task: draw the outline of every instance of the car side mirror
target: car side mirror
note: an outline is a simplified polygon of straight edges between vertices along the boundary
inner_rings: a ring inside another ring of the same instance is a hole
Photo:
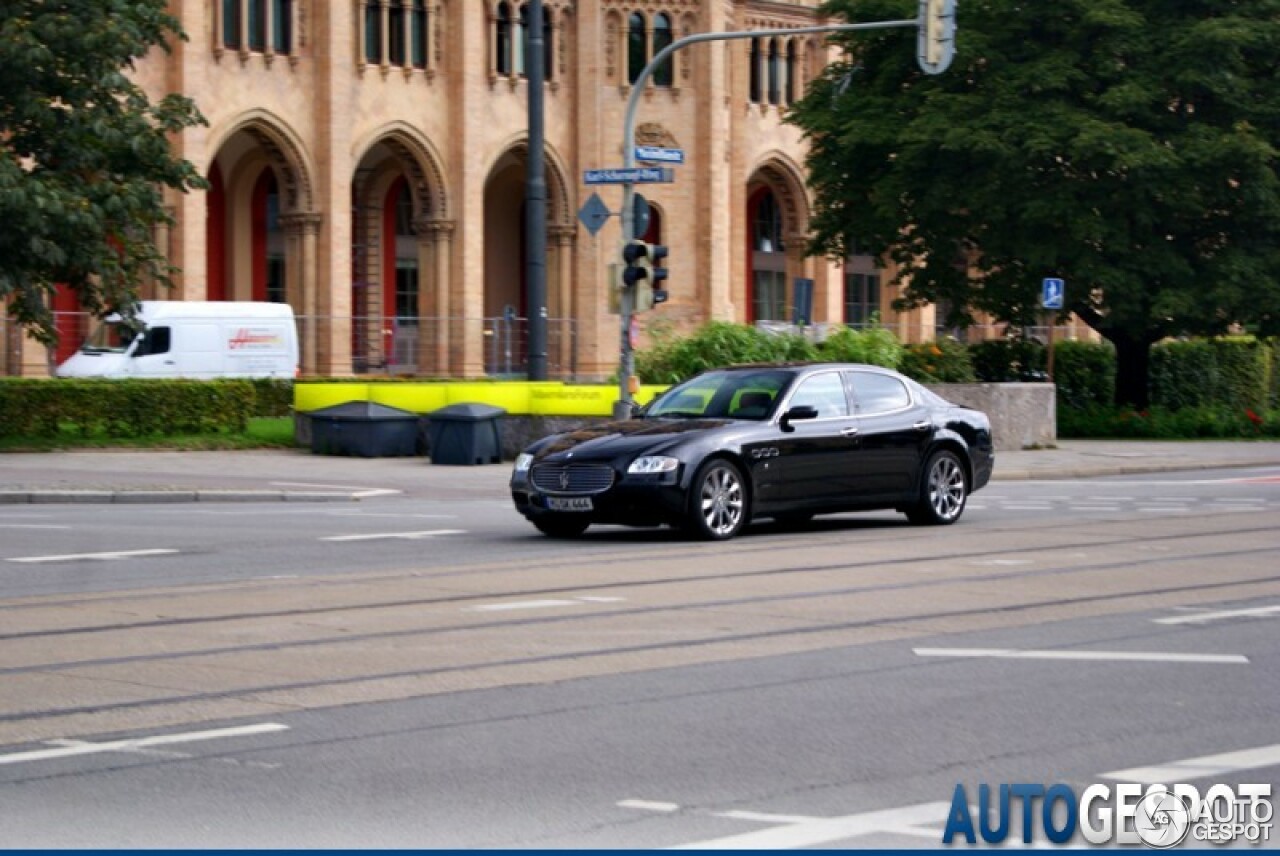
[[[785,412],[780,421],[780,427],[782,431],[787,432],[794,431],[794,427],[790,424],[792,421],[814,419],[819,415],[816,407],[808,405],[800,405],[791,408]]]

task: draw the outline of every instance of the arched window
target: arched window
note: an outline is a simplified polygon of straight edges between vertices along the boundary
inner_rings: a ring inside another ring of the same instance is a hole
[[[380,64],[382,60],[382,21],[380,3],[376,0],[367,0],[364,10],[365,28],[365,58],[368,63]]]
[[[410,23],[410,60],[414,68],[424,69],[427,64],[428,27],[428,13],[425,0],[413,0],[412,16]]]
[[[780,100],[780,80],[781,64],[779,40],[774,38],[769,40],[768,67],[768,100],[770,104],[778,104]]]
[[[512,53],[512,18],[510,5],[506,2],[498,3],[496,15],[495,68],[496,72],[501,75],[508,75],[512,73],[511,57]]]
[[[761,75],[761,40],[757,38],[751,40],[750,46],[749,69],[749,98],[752,103],[761,103],[763,99]]]
[[[278,54],[291,54],[293,47],[293,23],[292,18],[293,0],[219,0],[219,5],[215,7],[220,19],[218,34],[222,48],[239,49],[244,48],[251,51],[264,52],[270,47],[271,51]],[[242,38],[242,27],[246,36]]]
[[[663,12],[655,16],[654,23],[652,54],[654,56],[671,44],[673,39],[670,17]],[[654,85],[668,87],[673,84],[673,62],[672,57],[668,57],[662,64],[654,70]]]
[[[552,10],[544,7],[542,28],[543,32],[543,42],[544,80],[550,81],[553,77],[553,56],[554,52]]]
[[[646,24],[644,16],[638,12],[633,12],[630,16],[628,26],[627,44],[628,82],[634,84],[648,62]]]
[[[527,67],[526,58],[529,35],[529,10],[527,4],[521,4],[518,10],[518,15],[516,31],[512,46],[514,54],[513,66],[516,73],[521,76],[527,76]]]
[[[240,48],[240,0],[222,0],[222,40],[224,47],[236,49]]]
[[[799,99],[797,78],[798,74],[798,51],[796,41],[792,40],[788,43],[786,65],[786,102],[791,105]]]
[[[266,44],[266,0],[249,0],[248,7],[248,21],[249,45],[251,51],[264,51]]]
[[[389,60],[391,64],[401,66],[405,64],[406,15],[403,0],[390,0],[388,11],[388,26]]]

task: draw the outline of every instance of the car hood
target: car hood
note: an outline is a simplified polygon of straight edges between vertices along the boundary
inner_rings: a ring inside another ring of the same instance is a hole
[[[614,422],[582,429],[550,438],[535,451],[535,460],[542,460],[572,452],[575,459],[610,459],[624,455],[661,451],[692,435],[730,424],[729,420],[691,419],[649,419]]]

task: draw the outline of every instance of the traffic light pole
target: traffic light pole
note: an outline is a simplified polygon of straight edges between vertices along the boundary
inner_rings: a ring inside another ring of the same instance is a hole
[[[919,17],[911,19],[793,28],[696,34],[676,40],[657,53],[641,71],[632,85],[625,113],[623,135],[624,169],[631,170],[637,165],[634,139],[637,108],[649,78],[674,52],[690,45],[706,42],[754,38],[917,27],[922,31],[937,15],[936,7],[942,7],[941,0],[921,0]],[[620,295],[621,335],[619,398],[612,412],[615,419],[627,419],[632,415],[634,403],[632,387],[634,372],[634,349],[631,334],[631,328],[635,311],[635,288],[623,287]],[[633,182],[622,184],[623,194],[621,217],[623,245],[642,236],[634,234]],[[952,3],[946,3],[947,11],[953,12]]]

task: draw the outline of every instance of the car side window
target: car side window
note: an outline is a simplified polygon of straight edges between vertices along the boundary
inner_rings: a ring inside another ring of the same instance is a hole
[[[809,377],[802,381],[791,398],[789,407],[810,406],[817,408],[818,418],[831,418],[850,415],[842,380],[838,372],[827,372]]]
[[[871,415],[893,411],[907,407],[911,401],[909,392],[901,381],[891,376],[868,372],[852,372],[852,382],[857,411],[861,415]]]

